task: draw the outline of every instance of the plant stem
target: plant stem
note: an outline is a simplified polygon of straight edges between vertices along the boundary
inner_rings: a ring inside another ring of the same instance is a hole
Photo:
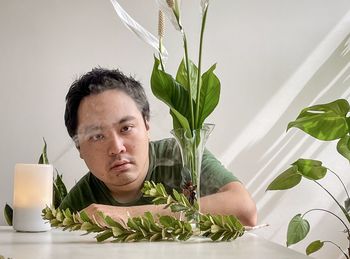
[[[346,187],[341,179],[338,174],[337,174],[333,171],[331,169],[327,168],[327,170],[328,170],[332,173],[338,178],[342,185],[344,189],[349,200],[350,200],[350,197],[348,191]]]
[[[345,209],[332,194],[322,185],[318,182],[314,180],[315,183],[317,184],[324,190],[329,194],[339,207],[347,219],[350,224],[350,217],[348,213]]]
[[[198,67],[197,87],[196,104],[196,111],[195,118],[196,128],[200,128],[199,121],[199,108],[200,102],[201,82],[201,71],[202,55],[203,35],[204,35],[206,20],[208,7],[208,5],[203,14],[201,27],[200,40],[199,52]]]
[[[191,128],[191,137],[193,133],[192,131],[195,127],[194,122],[194,115],[192,97],[192,88],[190,78],[190,72],[189,63],[188,52],[187,41],[186,36],[184,32],[182,32],[183,36],[184,47],[185,53],[185,60],[187,73],[187,77],[189,92],[189,101],[191,116],[190,124]]]
[[[331,241],[322,241],[325,243],[330,243],[337,247],[343,254],[346,258],[347,259],[349,259],[349,256],[344,252],[340,246],[335,243]]]
[[[339,220],[341,221],[341,222],[345,227],[349,237],[350,235],[350,230],[346,224],[339,216],[332,212],[328,210],[324,209],[311,209],[309,210],[302,215],[303,218],[307,213],[308,213],[312,211],[321,211],[326,212],[334,216]]]
[[[162,37],[160,37],[159,40],[159,48],[158,46],[159,50],[159,58],[161,66],[163,72],[165,72],[165,70],[162,59],[162,54],[161,56],[162,50],[163,49],[162,46],[163,46],[162,41]]]

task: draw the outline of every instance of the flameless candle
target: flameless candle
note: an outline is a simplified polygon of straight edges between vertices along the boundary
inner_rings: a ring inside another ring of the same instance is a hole
[[[14,181],[14,186],[13,209],[14,207],[13,216],[13,228],[18,231],[35,232],[46,231],[51,229],[50,224],[44,221],[41,216],[42,209],[43,209],[47,206],[51,206],[53,198],[53,166],[46,164],[15,164]]]

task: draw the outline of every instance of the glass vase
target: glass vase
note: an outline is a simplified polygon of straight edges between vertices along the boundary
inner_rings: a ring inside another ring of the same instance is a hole
[[[214,124],[204,124],[202,128],[192,131],[181,128],[170,131],[174,137],[180,149],[182,161],[182,168],[181,172],[182,178],[181,188],[184,194],[187,198],[191,205],[198,205],[198,210],[196,214],[192,220],[194,224],[198,229],[199,219],[199,214],[201,210],[200,202],[201,170],[202,158],[205,147],[206,142],[208,138],[214,127]]]

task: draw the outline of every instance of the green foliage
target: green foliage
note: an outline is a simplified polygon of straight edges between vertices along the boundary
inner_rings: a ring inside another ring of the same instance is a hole
[[[337,144],[337,149],[338,153],[339,153],[348,160],[350,161],[350,137],[349,135],[345,135],[340,139],[339,140]]]
[[[76,230],[86,231],[86,233],[98,233],[95,237],[98,243],[111,238],[115,242],[153,241],[168,240],[188,240],[194,233],[190,221],[198,210],[195,206],[190,204],[183,194],[173,191],[174,198],[168,194],[162,184],[156,184],[152,182],[146,182],[143,188],[144,196],[153,197],[154,204],[164,204],[166,209],[169,205],[173,212],[184,212],[186,216],[186,221],[179,220],[172,216],[167,215],[161,216],[157,215],[156,218],[149,212],[145,212],[143,216],[129,218],[127,223],[123,224],[116,221],[100,212],[99,216],[102,221],[100,224],[95,218],[92,219],[83,211],[79,213],[71,213],[69,209],[64,210],[46,207],[42,212],[43,219],[48,220],[52,227],[64,228],[62,230],[78,231]],[[235,216],[208,215],[200,215],[199,228],[203,237],[207,237],[214,241],[220,240],[222,241],[233,240],[244,234],[244,227]]]
[[[296,127],[302,130],[312,136],[318,139],[327,141],[332,140],[339,139],[349,133],[348,120],[346,116],[349,111],[350,107],[348,102],[344,99],[340,99],[330,103],[312,106],[307,108],[303,109],[295,121],[289,123],[287,129],[287,130],[292,127]]]
[[[200,215],[200,230],[204,232],[202,235],[210,238],[214,241],[226,241],[234,239],[243,235],[244,233],[244,227],[237,218],[231,215],[212,215],[206,214],[208,215]]]
[[[309,232],[310,228],[308,221],[302,218],[301,214],[298,214],[292,218],[288,226],[287,235],[287,246],[289,246],[298,242],[304,239]]]
[[[49,161],[47,155],[47,144],[44,138],[43,137],[44,145],[43,150],[39,158],[38,164],[49,164]]]
[[[198,67],[188,56],[187,40],[184,30],[181,29],[184,49],[184,57],[180,63],[175,78],[165,71],[164,65],[161,60],[155,59],[153,69],[151,76],[151,87],[153,94],[170,108],[170,113],[173,119],[173,125],[174,129],[181,128],[188,129],[191,135],[194,129],[201,129],[205,120],[213,111],[219,102],[220,92],[220,81],[214,73],[217,64],[212,65],[205,73],[201,74],[201,64],[202,52],[203,36],[205,28],[207,14],[209,2],[203,13],[201,24],[201,31],[199,47]],[[173,8],[173,12],[177,19],[178,27],[182,28],[180,17],[180,10],[177,8]],[[161,43],[159,47],[161,53]]]
[[[13,209],[6,203],[5,207],[4,208],[4,216],[6,221],[9,226],[12,226],[13,222]]]
[[[155,60],[151,77],[151,88],[154,95],[159,99],[169,106],[171,114],[173,118],[173,129],[180,128],[188,129],[191,133],[195,129],[201,129],[205,120],[213,111],[219,102],[220,90],[220,82],[214,73],[215,65],[214,65],[206,72],[202,76],[199,100],[192,99],[198,89],[190,92],[189,89],[187,77],[187,72],[184,63],[182,62],[177,73],[176,80],[169,74],[163,71],[160,67],[160,62],[156,57]],[[196,82],[195,77],[198,70],[191,60],[191,72],[191,85]],[[194,110],[194,114],[198,114],[197,122],[193,127],[191,123],[193,116],[191,112],[192,107],[197,107],[197,101],[198,103],[198,111]],[[192,97],[190,100],[190,93]]]
[[[320,140],[329,141],[339,139],[337,146],[337,152],[350,161],[350,137],[349,133],[350,117],[347,116],[350,110],[348,100],[340,99],[333,102],[313,106],[303,109],[295,121],[289,122],[287,130],[294,127],[301,129],[306,133]],[[292,166],[284,171],[271,182],[266,190],[282,190],[289,189],[299,184],[303,177],[314,182],[326,192],[334,201],[338,206],[343,215],[350,224],[350,198],[346,187],[339,176],[331,170],[323,166],[321,161],[309,159],[299,159],[290,165]],[[345,227],[348,238],[350,240],[350,230],[347,224],[337,215],[329,210],[321,209],[308,210],[302,217],[300,213],[293,217],[288,226],[287,235],[287,246],[294,244],[304,239],[310,230],[310,226],[307,220],[303,218],[307,212],[318,210],[326,212],[337,218]],[[340,203],[318,180],[325,177],[328,170],[337,177],[343,186],[347,196],[343,207]],[[313,242],[307,247],[306,252],[308,255],[317,251],[322,248],[325,242],[330,242],[339,248],[342,252],[345,258],[349,259],[350,255],[345,253],[339,246],[330,241],[322,241],[318,240]]]
[[[56,171],[56,177],[54,178],[53,185],[53,203],[54,207],[59,207],[59,206],[68,193],[65,185],[62,178],[63,178],[63,175],[58,173],[57,168]]]
[[[323,247],[324,244],[325,243],[319,240],[315,240],[317,241],[314,241],[307,246],[306,250],[306,254],[309,255],[319,250]]]
[[[143,192],[145,197],[149,197],[153,198],[152,202],[155,204],[166,204],[165,208],[170,207],[172,212],[183,212],[188,221],[194,220],[198,215],[198,203],[196,202],[192,205],[183,193],[178,193],[174,188],[172,196],[167,193],[164,187],[161,183],[157,183],[146,181],[141,191]]]
[[[267,188],[267,190],[282,190],[289,189],[299,184],[303,176],[304,178],[311,180],[318,180],[323,178],[326,174],[327,168],[322,166],[322,162],[317,160],[307,159],[298,159],[296,162],[292,163],[292,166],[283,172],[271,182]]]

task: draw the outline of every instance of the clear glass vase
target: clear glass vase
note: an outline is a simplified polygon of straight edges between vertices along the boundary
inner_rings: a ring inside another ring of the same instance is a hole
[[[197,228],[198,227],[199,219],[199,212],[201,211],[200,202],[200,186],[201,170],[202,158],[205,147],[206,142],[208,138],[214,127],[214,124],[204,124],[202,128],[195,130],[191,131],[181,128],[170,131],[175,138],[179,146],[181,153],[182,163],[183,167],[181,172],[182,176],[182,182],[181,187],[184,194],[192,205],[194,205],[196,201],[198,205],[198,212],[193,220]]]

